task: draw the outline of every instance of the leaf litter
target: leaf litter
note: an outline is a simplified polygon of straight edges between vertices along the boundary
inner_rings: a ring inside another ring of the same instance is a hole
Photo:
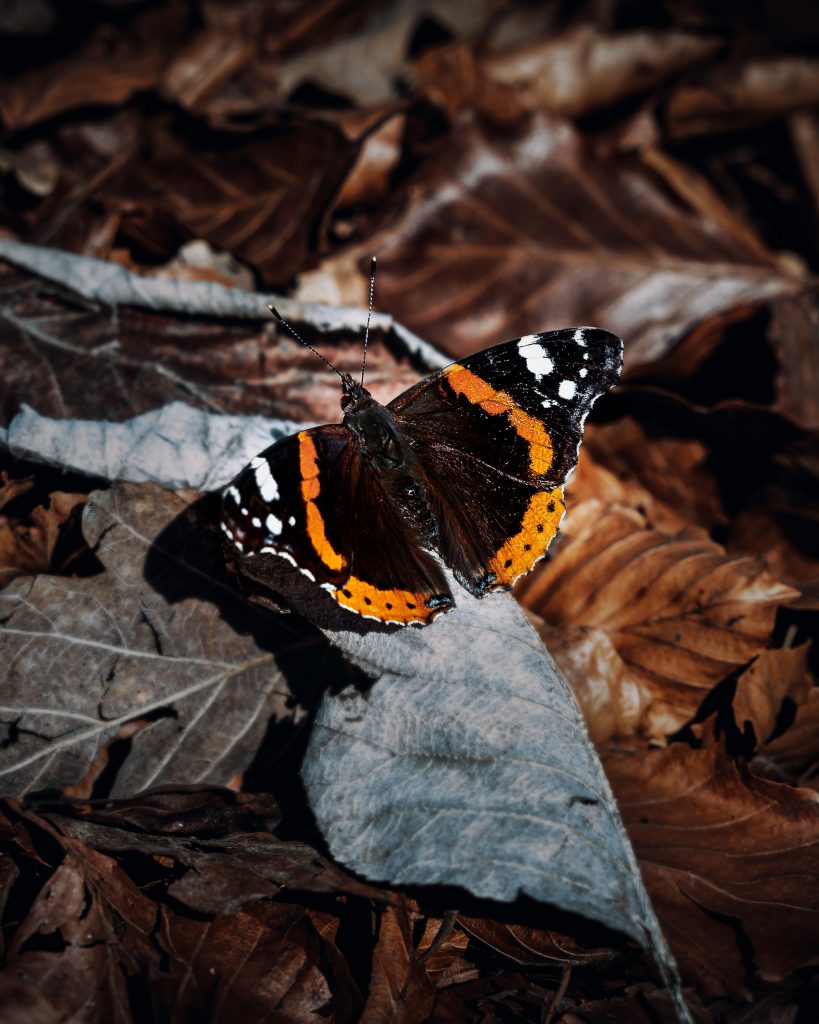
[[[816,473],[815,240],[819,223],[811,110],[812,54],[799,55],[819,25],[699,13],[695,19],[580,9],[391,4],[377,15],[324,3],[315,21],[282,7],[173,1],[160,46],[149,51],[151,9],[89,15],[70,28],[53,12],[35,66],[24,43],[7,48],[0,165],[0,326],[3,499],[0,524],[7,678],[6,792],[25,792],[24,803],[7,803],[0,863],[4,1003],[25,1016],[116,1020],[236,1016],[297,1020],[674,1021],[676,1010],[649,962],[624,935],[600,926],[611,887],[595,878],[635,879],[626,869],[576,859],[552,876],[589,884],[599,906],[585,908],[535,885],[514,903],[485,902],[465,890],[492,891],[492,871],[463,872],[491,843],[507,882],[548,850],[552,837],[468,825],[436,837],[441,814],[480,818],[497,790],[488,773],[507,773],[507,818],[526,800],[528,776],[503,763],[511,742],[548,763],[569,735],[550,739],[556,716],[515,722],[516,672],[568,700],[526,621],[505,598],[456,613],[451,630],[475,637],[459,672],[430,630],[393,636],[352,632],[284,576],[273,596],[225,573],[206,492],[288,426],[337,418],[336,385],[267,318],[270,300],[344,370],[359,366],[362,311],[330,307],[363,301],[367,260],[377,250],[380,269],[372,382],[386,400],[443,360],[412,331],[456,355],[531,329],[595,320],[626,337],[627,382],[596,408],[553,558],[519,588],[531,618],[575,692],[616,794],[654,906],[682,970],[694,1020],[762,1024],[808,1020],[815,995],[816,749]],[[452,742],[447,706],[489,756],[464,773],[463,743],[449,775],[437,745]],[[502,643],[511,694],[488,701],[472,695],[485,665]],[[380,800],[374,765],[391,735],[396,742],[386,767],[415,782]],[[376,47],[382,60],[350,76],[348,55]],[[425,886],[441,857],[458,890]],[[571,804],[599,828],[613,805]],[[205,244],[225,254],[191,270],[188,253]],[[222,688],[202,673],[216,661],[235,677]]]

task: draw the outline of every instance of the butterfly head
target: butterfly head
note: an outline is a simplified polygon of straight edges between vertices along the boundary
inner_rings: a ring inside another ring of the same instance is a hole
[[[342,375],[342,386],[341,407],[343,412],[348,413],[355,413],[362,405],[370,403],[372,399],[369,392],[360,381],[354,380],[350,374],[346,373]]]

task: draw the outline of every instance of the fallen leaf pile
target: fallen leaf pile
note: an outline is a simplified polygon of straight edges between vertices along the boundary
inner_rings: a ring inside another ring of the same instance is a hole
[[[673,1024],[681,1011],[651,954],[651,927],[623,824],[697,1024],[811,1024],[819,998],[819,383],[819,16],[805,4],[533,3],[505,0],[273,3],[185,0],[67,5],[44,0],[0,8],[0,1021],[283,1021],[590,1024]],[[270,300],[343,371],[358,371],[371,255],[379,266],[367,386],[386,401],[439,364],[516,335],[583,323],[615,330],[626,342],[623,382],[594,408],[567,495],[568,515],[547,560],[516,586],[517,606],[467,601],[427,630],[345,632],[303,583],[282,582],[280,595],[232,573],[216,534],[217,489],[258,450],[297,425],[339,419],[337,380],[266,314]],[[578,699],[600,766],[535,630]],[[458,633],[470,644],[457,664],[446,645]]]

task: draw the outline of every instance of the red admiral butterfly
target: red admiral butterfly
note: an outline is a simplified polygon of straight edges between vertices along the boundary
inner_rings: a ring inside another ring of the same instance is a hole
[[[584,421],[595,400],[617,383],[622,363],[622,342],[617,336],[599,328],[578,327],[525,336],[481,351],[432,374],[382,407],[360,381],[331,367],[342,379],[342,423],[313,428],[283,439],[255,457],[224,491],[221,527],[232,547],[244,557],[285,559],[331,595],[340,606],[366,617],[390,623],[426,623],[456,602],[432,551],[450,567],[458,583],[478,598],[495,589],[507,589],[544,556],[564,516],[563,482],[576,464]]]

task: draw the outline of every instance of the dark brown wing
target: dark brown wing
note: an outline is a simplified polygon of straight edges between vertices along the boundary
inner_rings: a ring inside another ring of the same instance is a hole
[[[228,540],[244,557],[285,559],[328,592],[340,605],[363,616],[394,623],[426,622],[453,605],[452,595],[437,563],[421,546],[394,503],[387,498],[378,474],[361,459],[359,448],[347,427],[331,424],[302,432],[282,440],[255,458],[223,492],[222,529]]]
[[[558,528],[564,512],[562,485],[576,462],[585,419],[594,401],[617,382],[622,364],[622,341],[614,335],[596,328],[574,328],[519,338],[475,354],[434,374],[396,398],[388,407],[411,443],[439,529],[437,547],[461,584],[479,597],[489,589],[508,587],[543,556]]]

